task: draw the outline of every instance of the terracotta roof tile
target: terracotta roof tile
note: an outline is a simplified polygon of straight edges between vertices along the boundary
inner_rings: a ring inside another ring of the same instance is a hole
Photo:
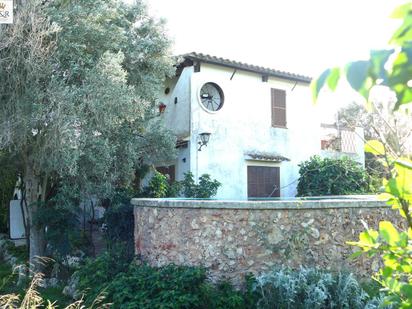
[[[252,152],[246,152],[245,155],[247,158],[248,159],[256,160],[271,161],[277,162],[286,161],[290,161],[290,159],[278,154],[272,153]]]
[[[260,74],[270,76],[301,82],[310,83],[312,79],[311,77],[283,71],[273,69],[249,64],[232,60],[200,53],[192,52],[178,56],[181,58],[214,64],[220,65],[237,69],[243,70]]]

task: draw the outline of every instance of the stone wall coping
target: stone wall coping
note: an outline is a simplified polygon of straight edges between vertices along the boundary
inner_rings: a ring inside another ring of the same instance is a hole
[[[246,209],[251,210],[274,209],[289,209],[293,210],[306,209],[326,209],[349,208],[382,208],[391,207],[384,201],[380,200],[374,195],[366,196],[334,196],[322,197],[318,200],[309,199],[277,200],[217,200],[209,199],[205,200],[199,199],[176,199],[136,198],[131,199],[131,204],[137,207],[166,208],[178,208],[197,209],[201,208],[210,209]]]

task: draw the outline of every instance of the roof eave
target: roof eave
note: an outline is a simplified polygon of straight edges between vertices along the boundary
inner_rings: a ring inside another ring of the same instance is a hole
[[[239,64],[229,63],[222,61],[215,61],[211,59],[206,59],[198,57],[191,55],[184,55],[183,57],[192,61],[197,61],[230,68],[236,69],[258,74],[270,76],[278,78],[285,79],[298,82],[311,83],[312,78],[303,76],[294,76],[286,73],[278,72],[274,72],[270,70],[263,70],[248,68],[244,66]]]

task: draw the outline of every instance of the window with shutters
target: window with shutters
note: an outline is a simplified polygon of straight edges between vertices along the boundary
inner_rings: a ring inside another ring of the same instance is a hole
[[[248,166],[247,171],[248,197],[256,197],[263,198],[276,197],[280,197],[280,167],[254,166]]]
[[[286,91],[272,88],[271,91],[271,103],[272,123],[272,127],[277,127],[286,128]]]

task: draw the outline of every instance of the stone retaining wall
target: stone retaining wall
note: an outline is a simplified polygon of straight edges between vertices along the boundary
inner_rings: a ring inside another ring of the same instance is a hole
[[[376,229],[380,220],[389,220],[398,226],[402,220],[398,213],[381,202],[368,198],[349,200],[291,201],[213,201],[133,199],[135,222],[135,252],[152,265],[159,266],[171,263],[186,265],[202,265],[210,269],[210,276],[213,280],[225,278],[237,284],[241,282],[245,274],[250,272],[257,274],[268,270],[275,265],[287,265],[295,268],[301,266],[318,266],[324,269],[348,269],[362,276],[379,268],[378,260],[361,258],[354,260],[347,259],[355,249],[347,245],[346,241],[358,239],[358,234],[364,230],[364,224]]]

